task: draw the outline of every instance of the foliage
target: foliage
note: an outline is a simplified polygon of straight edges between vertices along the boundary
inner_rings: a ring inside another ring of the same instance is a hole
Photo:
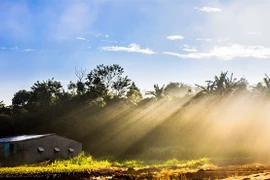
[[[153,95],[157,100],[163,99],[161,98],[165,97],[165,85],[164,85],[161,87],[160,88],[158,84],[154,84],[154,91],[149,91],[145,94],[149,95]]]
[[[101,160],[94,160],[91,155],[86,155],[83,151],[79,156],[72,158],[68,160],[56,160],[51,163],[41,162],[43,163],[35,164],[24,165],[16,167],[4,167],[0,168],[0,176],[7,174],[11,175],[14,174],[30,174],[49,173],[72,172],[78,172],[91,171],[91,169],[98,168],[118,167],[129,168],[145,168],[150,167],[165,168],[169,168],[173,166],[176,166],[180,168],[193,168],[195,169],[207,164],[209,164],[210,160],[211,159],[205,158],[194,160],[184,161],[180,161],[176,159],[171,159],[164,161],[154,161],[132,160],[117,161]]]
[[[132,83],[128,90],[127,94],[127,98],[131,103],[136,104],[142,100],[142,95],[138,87],[136,86],[134,82],[132,82]]]
[[[94,99],[98,97],[100,97],[104,98],[110,94],[112,94],[120,97],[124,95],[127,90],[127,89],[130,84],[130,80],[127,76],[123,76],[124,70],[120,65],[114,64],[110,66],[106,66],[102,64],[103,65],[99,65],[88,74],[85,83],[88,89],[87,90],[87,95]]]
[[[31,93],[29,91],[23,90],[21,90],[15,93],[13,98],[12,100],[12,104],[13,106],[22,107],[26,106],[30,100],[31,96]]]
[[[10,115],[8,116],[12,115],[12,110],[11,106],[7,106],[2,102],[4,101],[0,101],[0,114]]]
[[[49,166],[56,167],[69,167],[76,166],[92,168],[105,167],[110,167],[111,165],[111,163],[106,160],[100,160],[102,161],[94,160],[91,155],[88,155],[84,152],[83,152],[76,157],[72,158],[68,160],[56,160]]]
[[[51,105],[55,104],[61,94],[62,86],[60,82],[59,81],[55,81],[54,78],[42,82],[38,81],[31,87],[31,94],[29,100],[29,104],[33,106],[34,106],[35,109],[39,107],[43,107],[47,108]]]
[[[268,75],[266,74],[264,75],[267,77],[263,78],[263,80],[268,90],[270,90],[270,79]]]
[[[207,82],[207,86],[204,86],[196,85],[202,89],[202,91],[208,94],[219,95],[223,95],[233,93],[240,90],[246,90],[247,84],[248,84],[246,80],[243,78],[242,78],[239,80],[233,77],[233,72],[230,77],[227,76],[228,72],[221,72],[220,76],[215,76],[213,81],[209,80],[205,82]]]
[[[0,101],[0,137],[24,134],[56,133],[83,143],[84,150],[91,153],[94,157],[109,156],[124,156],[146,155],[143,159],[155,159],[162,160],[174,158],[180,159],[197,158],[206,153],[202,151],[198,156],[188,144],[196,138],[202,138],[196,133],[202,132],[206,123],[203,115],[211,115],[217,117],[210,125],[218,123],[220,118],[219,114],[226,113],[228,107],[216,103],[224,97],[232,102],[235,97],[241,103],[240,97],[244,94],[251,102],[256,96],[260,101],[269,95],[270,80],[267,74],[264,80],[251,90],[247,88],[249,83],[243,78],[237,80],[232,73],[229,77],[227,72],[221,72],[220,76],[215,76],[213,81],[208,81],[206,86],[197,85],[197,89],[184,83],[174,82],[161,86],[155,84],[153,90],[146,93],[150,96],[144,97],[134,82],[124,75],[124,69],[119,65],[99,65],[89,72],[85,70],[75,70],[76,81],[69,84],[66,90],[59,81],[52,78],[45,81],[38,81],[32,85],[31,90],[20,90],[14,94],[11,107]],[[222,106],[222,110],[211,114],[211,108]],[[140,162],[131,161],[118,163],[127,165],[140,164]],[[91,164],[93,159],[89,158],[82,163]],[[145,146],[154,147],[149,150],[144,150]],[[195,94],[191,93],[192,90],[199,91]],[[190,134],[195,138],[188,139]],[[169,148],[176,145],[178,148]],[[104,165],[110,161],[104,161]],[[187,111],[192,113],[187,115]]]
[[[167,85],[166,86],[164,90],[166,95],[173,97],[182,97],[186,95],[187,94],[192,92],[192,87],[186,84],[177,82],[171,82]]]

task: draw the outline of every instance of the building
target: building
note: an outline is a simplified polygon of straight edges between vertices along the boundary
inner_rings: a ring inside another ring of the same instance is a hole
[[[44,134],[40,135],[24,135],[12,137],[2,138],[0,140],[0,164],[5,165],[15,165],[27,163],[34,163],[41,162],[46,160],[65,159],[76,156],[81,153],[82,149],[82,144],[76,141],[59,136],[55,134]]]

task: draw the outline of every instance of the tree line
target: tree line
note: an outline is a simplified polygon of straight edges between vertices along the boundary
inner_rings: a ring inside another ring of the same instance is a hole
[[[251,97],[268,97],[270,90],[270,79],[266,74],[262,81],[253,87],[249,86],[245,78],[237,79],[227,72],[221,72],[220,76],[215,76],[213,80],[206,81],[206,85],[199,85],[193,86],[180,82],[172,82],[166,85],[161,86],[155,84],[152,91],[147,91],[144,95],[133,81],[124,75],[124,70],[121,66],[116,64],[110,65],[102,65],[97,66],[89,72],[83,69],[75,69],[75,74],[77,78],[76,82],[71,81],[65,89],[59,80],[58,81],[53,78],[43,81],[37,81],[32,85],[30,90],[21,90],[15,93],[10,106],[6,106],[1,100],[0,105],[0,136],[3,137],[15,135],[26,134],[55,133],[83,142],[84,149],[96,155],[103,155],[128,154],[135,153],[158,136],[166,137],[166,133],[175,133],[175,137],[179,131],[173,124],[172,120],[179,116],[185,108],[194,106],[207,98],[221,99],[225,97],[229,97],[238,96],[239,94]],[[157,142],[152,146],[168,145],[169,139],[164,142]],[[166,132],[169,126],[171,132]],[[141,135],[137,134],[139,128]],[[135,122],[130,122],[133,118]]]
[[[112,65],[99,65],[87,74],[85,69],[75,70],[75,74],[78,80],[75,82],[70,81],[66,89],[63,86],[60,81],[55,80],[54,78],[43,81],[38,81],[32,86],[30,91],[24,90],[20,90],[14,94],[12,101],[12,105],[6,106],[1,100],[0,108],[0,112],[2,116],[6,115],[11,117],[24,115],[28,113],[35,113],[41,111],[47,110],[56,106],[70,106],[67,104],[72,104],[72,106],[81,106],[86,105],[90,107],[95,106],[105,107],[107,103],[113,103],[119,101],[124,101],[128,105],[138,105],[144,101],[153,100],[158,100],[165,97],[182,97],[189,93],[192,94],[192,86],[178,82],[172,82],[167,85],[160,86],[155,83],[153,91],[148,91],[144,94],[148,97],[144,97],[134,82],[126,76],[124,76],[124,69],[120,66],[116,64]],[[198,87],[194,90],[198,91]]]

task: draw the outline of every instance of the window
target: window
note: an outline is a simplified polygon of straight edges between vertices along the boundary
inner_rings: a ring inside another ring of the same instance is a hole
[[[38,152],[44,152],[44,148],[42,147],[38,147],[37,150],[38,148]]]
[[[72,148],[68,148],[69,159],[70,158],[72,158],[73,157],[74,149]]]
[[[60,152],[60,149],[58,148],[54,148],[55,153],[56,152]]]
[[[74,151],[74,149],[72,148],[68,148],[68,151],[71,153],[75,152]]]

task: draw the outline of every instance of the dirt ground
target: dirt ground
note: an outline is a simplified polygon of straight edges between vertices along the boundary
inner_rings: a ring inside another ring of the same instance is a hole
[[[125,179],[130,180],[139,179],[169,179],[192,180],[215,179],[238,180],[270,180],[270,165],[244,165],[240,166],[235,166],[219,167],[195,170],[191,170],[191,172],[182,172],[176,167],[171,167],[166,169],[162,168],[145,168],[136,170],[132,168],[114,168],[98,169],[82,172],[61,173],[47,174],[26,174],[22,175],[18,174],[14,175],[0,175],[0,179],[49,179],[72,180],[78,179],[80,180],[111,179],[116,180]]]

